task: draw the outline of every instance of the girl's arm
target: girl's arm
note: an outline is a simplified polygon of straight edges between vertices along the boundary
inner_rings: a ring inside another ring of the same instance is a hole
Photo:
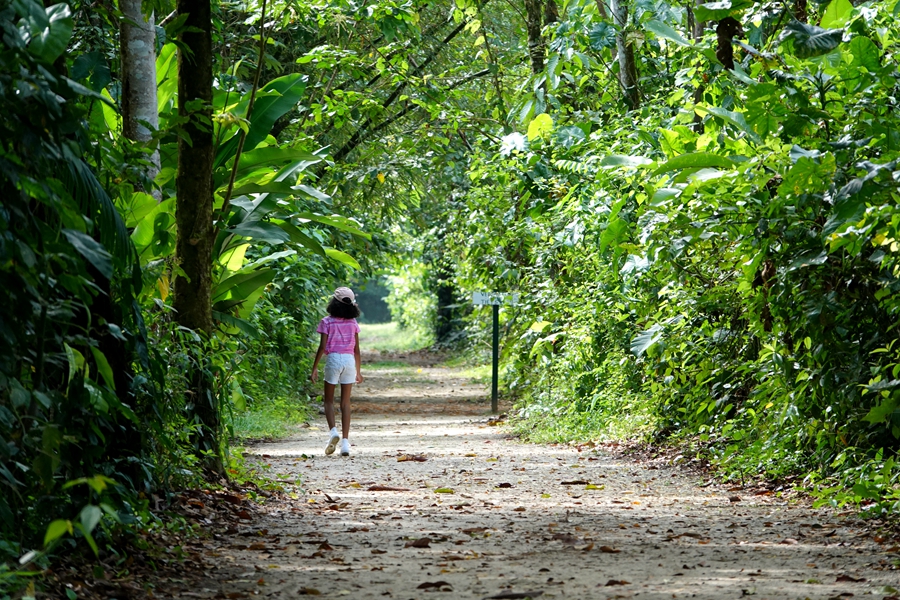
[[[317,383],[318,373],[317,369],[321,358],[324,354],[328,337],[328,335],[323,333],[324,334],[320,334],[320,343],[318,347],[312,368],[310,379],[313,383]]]
[[[361,373],[361,355],[359,341],[358,333],[357,332],[356,337],[354,352],[355,361],[356,365],[356,370],[357,374],[356,383],[363,383],[363,377]]]

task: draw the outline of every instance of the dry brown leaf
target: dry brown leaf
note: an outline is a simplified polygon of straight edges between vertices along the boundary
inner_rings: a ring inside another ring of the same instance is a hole
[[[450,583],[445,581],[437,581],[435,582],[424,582],[416,587],[419,589],[429,589],[436,588],[438,589],[446,587],[452,587]],[[451,590],[443,590],[446,591],[453,591]]]
[[[523,600],[529,598],[535,598],[540,596],[543,594],[543,590],[533,590],[535,591],[517,592],[506,592],[486,597],[482,600]]]
[[[561,485],[586,485],[590,482],[583,480],[575,480],[573,481],[565,481],[561,482]]]
[[[398,491],[396,492],[405,491],[410,491],[410,488],[405,488],[388,486],[380,485],[374,485],[367,488],[367,491]]]
[[[605,545],[604,545],[599,548],[601,552],[608,553],[619,553],[622,551],[621,550],[613,548],[609,546]]]
[[[405,462],[409,461],[420,462],[424,462],[428,460],[426,456],[422,455],[415,455],[405,454],[397,457],[397,462]]]
[[[429,548],[432,539],[425,537],[414,540],[408,541],[405,545],[405,547],[424,548]]]
[[[862,577],[858,578],[843,574],[836,577],[836,582],[865,582],[866,578]]]
[[[611,579],[604,585],[607,586],[611,586],[628,585],[631,583],[625,580],[619,580]]]

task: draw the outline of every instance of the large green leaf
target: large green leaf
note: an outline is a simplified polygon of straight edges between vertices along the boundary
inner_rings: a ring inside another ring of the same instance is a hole
[[[284,229],[273,223],[265,221],[250,221],[238,224],[228,230],[232,234],[253,239],[271,244],[280,244],[290,240],[290,236]]]
[[[723,0],[725,1],[711,2],[697,5],[694,9],[694,13],[696,20],[700,22],[707,21],[718,21],[730,16],[733,17],[739,15],[745,10],[753,5],[753,0]]]
[[[648,350],[662,339],[664,331],[662,326],[658,324],[654,324],[653,326],[635,336],[631,343],[631,348],[632,353],[639,357],[645,354]]]
[[[339,215],[332,215],[328,216],[306,212],[301,212],[294,215],[296,218],[307,221],[312,221],[328,225],[366,239],[371,239],[371,235],[361,230],[355,221]]]
[[[243,301],[260,288],[265,286],[272,281],[276,273],[274,269],[269,268],[251,271],[241,271],[219,282],[215,287],[212,293],[212,302],[218,302],[224,300]]]
[[[322,158],[303,149],[286,146],[265,146],[242,154],[238,171],[239,176],[250,172],[257,167],[281,165],[286,162],[303,160],[308,166],[322,162]]]
[[[702,116],[707,113],[720,118],[727,122],[746,134],[748,138],[757,143],[761,142],[759,135],[753,130],[747,122],[743,113],[735,111],[730,111],[720,107],[696,105],[695,112]]]
[[[360,270],[361,266],[352,256],[334,248],[325,248],[325,252],[329,258],[348,266],[356,270]]]
[[[259,330],[252,324],[245,320],[224,312],[213,310],[212,315],[214,320],[221,323],[242,333],[255,340],[260,338]]]
[[[601,159],[600,164],[601,167],[630,167],[635,168],[654,163],[653,161],[645,157],[640,156],[620,155],[608,155]]]
[[[244,149],[248,151],[252,150],[268,136],[276,120],[295,106],[305,90],[305,75],[295,73],[275,79],[258,91],[250,121],[249,131],[244,144]],[[241,136],[237,133],[218,149],[215,161],[214,168],[221,167],[234,157]],[[246,112],[246,105],[249,101],[249,93],[247,98],[238,105],[234,112],[239,116],[243,116]]]
[[[108,279],[112,277],[113,271],[111,256],[101,244],[89,236],[81,232],[70,229],[63,229],[62,232],[75,249],[105,277]]]
[[[292,243],[300,244],[320,256],[327,257],[325,250],[321,244],[295,225],[287,221],[281,221],[273,218],[272,222],[276,224],[284,230],[290,237]]]
[[[855,36],[849,43],[849,50],[853,56],[852,65],[857,68],[863,67],[870,72],[876,72],[880,70],[881,66],[881,53],[873,41],[867,37],[863,36]]]
[[[681,35],[671,27],[660,21],[656,20],[651,20],[643,24],[645,28],[658,36],[672,41],[681,46],[690,46],[691,44]]]
[[[842,40],[844,29],[827,29],[793,20],[786,25],[781,35],[782,42],[786,42],[798,58],[809,58],[827,54],[839,46]]]
[[[852,13],[853,6],[850,0],[832,0],[828,5],[823,14],[819,24],[822,27],[827,29],[834,28],[839,28],[846,25]]]
[[[702,152],[688,153],[674,157],[658,167],[652,174],[654,176],[667,172],[676,170],[685,169],[716,168],[727,168],[736,166],[737,163],[726,157],[718,155]]]
[[[614,47],[616,43],[616,33],[615,28],[612,24],[605,22],[601,22],[592,28],[588,35],[589,43],[592,49],[596,51]]]
[[[69,6],[62,3],[50,6],[45,9],[40,3],[29,0],[14,0],[13,5],[16,11],[22,18],[19,24],[20,33],[28,45],[28,49],[31,54],[49,63],[53,63],[65,50],[73,33],[74,23]]]

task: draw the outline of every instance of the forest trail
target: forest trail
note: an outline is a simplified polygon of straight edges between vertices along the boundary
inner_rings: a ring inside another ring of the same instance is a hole
[[[683,598],[832,599],[873,594],[880,599],[893,597],[899,578],[889,565],[898,558],[858,521],[756,492],[707,486],[663,461],[653,463],[617,460],[599,448],[522,444],[491,421],[486,390],[454,369],[431,365],[427,355],[409,355],[386,362],[364,364],[365,382],[354,390],[351,457],[323,456],[327,430],[323,418],[289,440],[257,445],[251,451],[272,467],[268,475],[298,482],[304,491],[294,500],[271,500],[252,522],[208,541],[218,564],[188,597],[298,597],[371,599],[484,598]]]

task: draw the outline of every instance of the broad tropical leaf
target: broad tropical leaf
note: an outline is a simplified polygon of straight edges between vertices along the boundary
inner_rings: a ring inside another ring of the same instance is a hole
[[[787,42],[796,56],[800,58],[810,58],[829,53],[840,45],[844,33],[844,29],[826,29],[794,20],[786,25],[781,35],[782,42]]]

